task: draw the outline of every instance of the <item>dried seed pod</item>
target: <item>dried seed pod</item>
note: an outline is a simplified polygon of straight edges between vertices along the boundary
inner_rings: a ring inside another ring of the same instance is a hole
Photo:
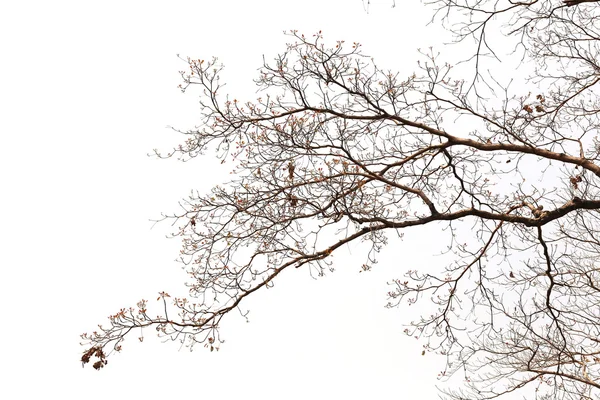
[[[99,370],[104,367],[104,364],[106,364],[102,361],[98,361],[94,363],[93,366],[94,369]]]

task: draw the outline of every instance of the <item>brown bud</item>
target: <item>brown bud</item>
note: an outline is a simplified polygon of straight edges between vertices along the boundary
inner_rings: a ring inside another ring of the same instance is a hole
[[[571,185],[574,187],[572,188],[578,189],[578,182],[580,182],[581,181],[576,178],[578,177],[571,177],[569,178]]]
[[[94,363],[93,366],[94,369],[99,370],[104,367],[104,364],[106,364],[102,361],[98,361]]]

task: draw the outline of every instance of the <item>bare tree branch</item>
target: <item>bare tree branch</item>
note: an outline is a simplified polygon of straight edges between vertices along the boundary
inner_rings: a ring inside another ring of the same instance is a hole
[[[425,341],[426,350],[446,356],[447,363],[440,378],[464,377],[460,390],[447,389],[444,394],[457,399],[491,399],[518,392],[529,398],[592,399],[600,396],[600,162],[600,85],[600,20],[598,7],[570,7],[577,3],[537,0],[531,2],[450,0],[433,0],[438,15],[464,43],[474,39],[473,72],[469,79],[454,78],[454,67],[425,52],[416,72],[407,78],[381,68],[355,44],[339,41],[326,45],[320,32],[308,37],[293,30],[286,51],[260,69],[256,83],[263,96],[248,102],[222,94],[219,60],[184,59],[182,91],[199,89],[203,123],[199,128],[181,132],[186,142],[160,157],[196,158],[211,148],[223,162],[233,165],[234,180],[205,194],[195,193],[181,203],[181,212],[163,218],[172,220],[182,241],[181,260],[189,275],[189,298],[172,298],[164,292],[157,297],[163,316],[149,317],[146,299],[109,317],[109,325],[83,337],[87,348],[81,361],[102,369],[111,350],[120,350],[125,337],[153,326],[161,336],[192,346],[199,343],[211,350],[219,349],[221,318],[239,308],[246,296],[272,284],[286,268],[304,268],[320,276],[332,268],[330,255],[345,244],[360,241],[370,246],[361,269],[368,270],[376,263],[378,252],[389,242],[388,233],[400,234],[413,226],[427,225],[447,233],[448,245],[444,250],[455,255],[451,264],[407,271],[405,277],[391,281],[388,307],[417,303],[433,310],[407,326],[406,333]],[[486,32],[498,22],[506,38],[522,48],[523,63],[532,66],[537,93],[523,93],[484,71],[483,64],[500,57],[492,48]]]

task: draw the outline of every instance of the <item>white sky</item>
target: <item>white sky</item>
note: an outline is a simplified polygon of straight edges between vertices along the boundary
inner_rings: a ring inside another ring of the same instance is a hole
[[[166,397],[237,399],[241,398],[282,399],[436,398],[436,376],[445,361],[432,355],[421,357],[422,343],[402,335],[403,324],[411,319],[407,309],[385,310],[386,281],[401,276],[407,268],[441,266],[425,243],[432,233],[422,229],[407,232],[407,239],[384,252],[374,272],[358,274],[362,259],[334,255],[338,272],[316,281],[303,269],[286,272],[274,288],[258,294],[245,305],[251,310],[249,325],[232,313],[221,330],[226,341],[219,353],[178,351],[178,344],[163,344],[148,331],[143,345],[134,336],[125,340],[123,353],[111,356],[107,367],[100,372],[80,366],[79,334],[92,329],[121,307],[133,306],[141,298],[153,300],[161,289],[179,296],[185,295],[182,270],[175,262],[180,243],[164,238],[170,226],[162,223],[152,229],[149,220],[177,209],[177,202],[194,188],[203,191],[227,179],[229,166],[217,167],[212,157],[186,164],[146,157],[156,147],[166,150],[180,139],[165,126],[189,128],[198,120],[196,94],[180,94],[178,71],[186,67],[175,54],[197,58],[219,57],[226,66],[227,93],[254,99],[253,79],[264,54],[268,60],[284,50],[283,30],[296,29],[308,35],[322,29],[327,40],[361,41],[365,53],[374,56],[380,66],[410,73],[416,68],[417,47],[441,42],[443,31],[425,25],[432,13],[416,1],[399,2],[391,9],[392,0],[373,0],[367,15],[360,0],[305,0],[298,2],[255,0],[207,1],[16,1],[3,3],[0,19],[1,48],[0,83],[1,251],[0,393],[7,392],[10,399],[60,398],[65,399],[145,398],[154,399]]]

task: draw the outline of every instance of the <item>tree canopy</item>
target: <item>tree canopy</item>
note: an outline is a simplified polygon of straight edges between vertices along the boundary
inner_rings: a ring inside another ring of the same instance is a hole
[[[213,149],[223,163],[234,164],[234,179],[206,194],[196,193],[183,201],[181,213],[167,217],[175,220],[182,243],[181,260],[189,275],[189,298],[171,298],[165,291],[159,294],[164,314],[155,318],[148,315],[146,299],[109,317],[109,324],[82,336],[87,347],[81,361],[102,369],[111,350],[120,351],[124,338],[135,329],[153,327],[163,336],[216,350],[221,342],[219,322],[255,291],[272,285],[285,268],[305,268],[320,276],[333,267],[330,255],[346,243],[365,242],[371,248],[361,268],[369,271],[383,247],[412,226],[426,225],[445,232],[454,262],[407,272],[392,283],[388,296],[390,308],[414,303],[432,305],[434,310],[408,326],[405,333],[423,339],[427,350],[446,356],[445,376],[464,374],[465,386],[444,392],[450,397],[464,399],[491,399],[513,392],[532,390],[536,398],[591,399],[600,396],[600,141],[598,137],[600,126],[600,8],[595,0],[534,0],[529,2],[450,0],[432,0],[436,18],[453,32],[457,41],[473,50],[459,68],[442,61],[433,50],[423,52],[415,73],[405,77],[376,65],[357,42],[327,41],[321,32],[307,36],[291,30],[287,47],[274,61],[265,61],[256,81],[260,97],[248,102],[223,93],[220,61],[186,58],[180,89],[199,92],[203,124],[196,129],[181,132],[186,141],[162,157],[196,158]],[[535,89],[530,93],[491,72],[506,57],[520,59],[523,67],[513,73]],[[516,47],[507,55],[498,54],[489,39],[499,36]]]

